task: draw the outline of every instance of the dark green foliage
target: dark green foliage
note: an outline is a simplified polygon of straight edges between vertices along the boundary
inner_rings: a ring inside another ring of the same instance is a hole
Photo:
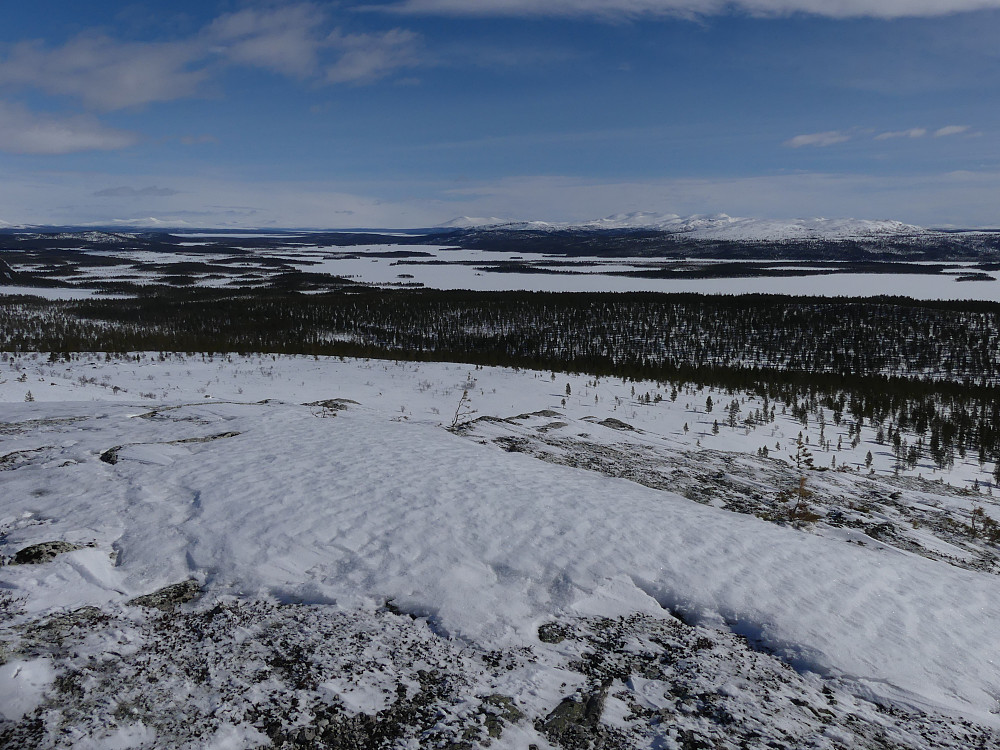
[[[941,467],[949,464],[955,451],[977,450],[980,459],[995,461],[1000,453],[1000,304],[980,302],[919,302],[903,298],[832,299],[755,295],[737,297],[685,295],[380,290],[354,287],[308,296],[288,290],[160,289],[136,297],[57,302],[11,297],[0,300],[0,351],[100,351],[255,352],[397,358],[520,367],[658,381],[678,390],[690,385],[749,391],[777,403],[804,423],[821,408],[850,434],[859,434],[863,423],[917,434],[916,459],[928,454]],[[293,286],[315,280],[302,273]]]

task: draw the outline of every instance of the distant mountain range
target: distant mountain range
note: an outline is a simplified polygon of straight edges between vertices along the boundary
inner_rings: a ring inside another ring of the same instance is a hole
[[[103,230],[114,232],[129,231],[211,231],[223,236],[233,233],[304,232],[322,235],[340,233],[387,235],[403,231],[425,234],[455,233],[459,234],[556,233],[585,234],[593,232],[623,233],[638,232],[668,235],[677,241],[737,242],[882,241],[919,242],[956,234],[999,234],[999,229],[927,228],[894,220],[874,220],[847,218],[809,218],[771,219],[730,216],[724,213],[683,216],[671,213],[630,212],[582,222],[562,222],[463,216],[433,227],[400,229],[372,228],[331,229],[285,227],[281,228],[195,227],[183,221],[153,217],[76,225],[45,225],[15,224],[0,219],[0,231],[32,231],[46,234]]]
[[[646,230],[683,235],[692,239],[730,241],[804,240],[826,240],[883,237],[912,237],[930,234],[936,231],[893,220],[832,219],[820,218],[782,220],[732,217],[725,214],[683,216],[648,212],[632,212],[580,223],[533,221],[511,221],[495,218],[481,218],[461,217],[447,223],[441,228],[505,231],[595,231]]]

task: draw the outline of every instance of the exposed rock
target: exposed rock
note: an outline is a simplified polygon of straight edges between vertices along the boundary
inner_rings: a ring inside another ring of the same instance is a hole
[[[548,409],[544,409],[536,412],[521,414],[511,418],[513,420],[526,420],[534,417],[557,418],[565,416],[558,412]]]
[[[129,605],[146,607],[169,611],[182,604],[198,597],[201,592],[199,583],[192,579],[183,582],[166,586],[150,594],[139,596],[127,602]]]
[[[580,701],[571,696],[563,699],[549,715],[538,726],[554,743],[567,748],[599,748],[604,746],[604,732],[600,723],[610,683],[604,683],[599,690],[581,696]]]
[[[519,452],[528,452],[531,446],[530,442],[526,438],[502,436],[494,439],[494,442],[508,452],[516,453]]]
[[[51,541],[33,545],[23,548],[16,553],[11,564],[40,564],[52,561],[57,555],[81,549],[78,545],[63,541]]]
[[[597,423],[601,425],[613,429],[625,431],[635,431],[636,428],[627,423],[612,417],[609,417]]]
[[[338,411],[346,409],[351,405],[359,405],[359,402],[351,399],[339,398],[334,399],[320,400],[303,404],[304,406],[317,407],[331,411]]]
[[[119,452],[123,446],[116,446],[109,449],[100,455],[100,460],[111,465],[117,464],[119,460]]]
[[[569,636],[569,631],[563,626],[558,623],[545,623],[538,627],[538,639],[544,643],[556,644],[563,641]]]
[[[517,722],[524,718],[523,712],[516,707],[512,698],[498,694],[493,694],[482,699],[482,703],[487,712],[484,720],[489,736],[496,739],[501,737],[504,727],[504,722],[512,724]]]
[[[106,746],[108,727],[141,722],[157,733],[149,747],[207,747],[223,726],[260,731],[275,749],[383,750],[398,747],[445,750],[474,750],[491,746],[515,724],[524,747],[536,732],[549,740],[541,745],[569,750],[631,750],[636,747],[717,748],[856,748],[860,750],[961,750],[1000,747],[1000,733],[953,717],[877,705],[849,691],[849,682],[803,676],[739,635],[684,623],[667,615],[560,619],[564,642],[487,653],[434,633],[425,622],[385,611],[342,611],[328,605],[286,605],[228,598],[161,614],[86,607],[0,630],[0,658],[47,659],[59,670],[41,705],[17,721],[0,721],[0,748],[66,748],[68,730],[78,745]],[[515,676],[555,668],[563,680],[576,672],[583,688],[554,706]],[[362,707],[342,700],[356,686],[381,699]]]
[[[180,439],[173,441],[169,441],[173,444],[196,443],[203,443],[225,438],[236,437],[242,433],[234,431],[230,431],[202,437],[196,437]]]

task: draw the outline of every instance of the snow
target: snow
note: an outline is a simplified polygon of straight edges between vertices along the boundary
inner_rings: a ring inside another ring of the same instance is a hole
[[[358,281],[384,286],[406,281],[437,289],[465,289],[477,291],[521,290],[547,292],[645,292],[723,294],[775,294],[835,297],[846,296],[868,297],[888,294],[906,296],[921,300],[973,300],[1000,301],[1000,283],[960,283],[938,275],[898,274],[839,274],[790,277],[771,277],[692,279],[651,279],[604,275],[597,269],[592,273],[555,274],[508,273],[480,271],[474,266],[452,263],[441,265],[363,259],[333,261],[324,269]],[[478,257],[483,266],[500,259],[481,253]],[[632,270],[624,261],[615,270]],[[413,278],[399,278],[400,273],[412,274]]]
[[[45,691],[54,680],[55,674],[50,663],[42,658],[30,661],[14,660],[0,665],[0,719],[17,720],[40,704]]]
[[[305,235],[309,234],[305,232],[291,231],[278,234],[272,233],[258,232],[244,233],[223,231],[214,233],[210,232],[173,232],[171,236],[182,238],[204,238],[220,240],[239,239],[274,238],[286,239],[300,235]],[[183,243],[186,244],[206,244],[204,243]]]
[[[157,228],[174,228],[190,226],[189,222],[180,219],[172,218],[163,219],[156,217],[139,217],[141,218],[123,219],[118,219],[112,220],[112,224],[130,227]]]
[[[96,742],[86,737],[76,737],[73,747],[82,750],[129,750],[133,748],[153,745],[156,740],[156,732],[141,723],[137,723],[112,730],[106,733]],[[221,749],[234,749],[241,746],[227,743],[216,746]]]
[[[440,225],[443,228],[454,228],[461,229],[486,227],[504,225],[510,223],[509,221],[495,217],[488,217],[490,218],[461,216],[448,221]]]
[[[725,214],[681,216],[671,214],[661,215],[645,213],[618,214],[617,215],[579,225],[584,228],[606,229],[647,228],[674,233],[682,233],[698,239],[741,240],[842,239],[861,237],[924,234],[927,230],[920,227],[892,220],[831,219],[823,218],[781,220],[731,217]]]
[[[847,295],[864,297],[891,294],[927,300],[954,299],[1000,301],[1000,283],[959,283],[948,277],[913,274],[840,274],[787,277],[772,277],[657,279],[608,275],[608,272],[622,272],[648,267],[658,261],[650,258],[552,258],[553,263],[568,264],[560,266],[561,274],[493,272],[481,269],[493,264],[523,259],[523,254],[462,249],[451,246],[405,246],[388,244],[359,246],[348,248],[310,247],[294,254],[280,255],[284,260],[306,271],[329,273],[356,281],[381,286],[416,284],[435,289],[463,289],[479,291],[519,290],[550,292],[646,292],[724,294],[781,294],[837,297]],[[372,255],[402,250],[430,253],[432,257],[391,259]],[[532,265],[545,267],[546,257],[528,256]],[[975,264],[954,263],[955,271],[975,270]],[[359,258],[336,257],[352,253]]]
[[[517,290],[547,292],[641,292],[723,294],[768,294],[865,297],[892,294],[923,300],[969,300],[1000,301],[1000,283],[971,262],[949,262],[940,274],[898,273],[878,274],[836,273],[778,277],[756,276],[724,278],[646,278],[621,275],[629,272],[662,270],[695,272],[720,260],[676,260],[648,257],[601,258],[552,256],[530,253],[481,251],[446,245],[412,245],[389,242],[371,245],[240,248],[246,256],[235,264],[231,252],[196,253],[185,249],[201,238],[229,239],[242,237],[300,239],[294,235],[262,234],[214,235],[202,232],[176,235],[194,240],[180,243],[176,253],[120,249],[80,250],[80,261],[58,278],[72,287],[47,288],[6,284],[0,287],[0,295],[28,294],[53,299],[79,299],[114,296],[78,285],[95,282],[130,282],[138,284],[163,284],[161,264],[189,261],[200,264],[224,263],[228,271],[215,269],[187,274],[193,287],[263,286],[279,271],[293,269],[345,278],[354,282],[382,287],[424,287],[434,289],[488,291]],[[779,222],[713,217],[689,217],[675,222],[673,231],[699,233],[743,233],[798,237],[798,233],[820,236],[892,233],[912,234],[920,229],[895,222],[865,222],[825,220],[800,220]],[[95,232],[65,236],[112,244],[120,240],[121,235]],[[111,256],[124,262],[114,265],[88,265],[87,255]],[[630,215],[601,221],[610,224],[647,221]],[[23,263],[13,270],[32,274],[41,271],[41,266]],[[811,269],[784,263],[771,268],[803,272]],[[980,282],[957,282],[956,277],[974,272]],[[520,228],[549,229],[560,226],[541,222]],[[510,262],[524,267],[527,272],[510,271]],[[748,269],[762,261],[726,261],[746,264]],[[309,232],[300,234],[303,244],[311,241]]]
[[[217,730],[206,746],[210,750],[245,750],[270,744],[269,739],[260,732],[252,728],[238,727],[232,724],[222,724]],[[130,744],[125,747],[133,747],[136,745]]]
[[[670,402],[643,411],[618,409],[614,396],[627,397],[627,385],[613,380],[590,392],[582,375],[551,382],[545,373],[330,359],[253,357],[144,359],[50,365],[21,360],[37,402],[23,403],[25,385],[9,377],[0,384],[6,424],[0,434],[0,455],[25,455],[25,464],[4,477],[3,529],[8,550],[56,538],[87,546],[46,564],[0,567],[0,586],[26,599],[25,611],[34,615],[85,605],[118,606],[135,596],[194,577],[209,594],[369,611],[385,602],[432,623],[436,632],[484,650],[536,644],[538,624],[562,615],[620,616],[669,610],[763,644],[801,671],[850,683],[857,694],[912,708],[953,714],[998,727],[1000,586],[997,576],[921,557],[886,545],[859,546],[834,535],[811,533],[693,502],[675,493],[544,461],[444,430],[463,387],[469,388],[479,413],[508,416],[542,408],[557,409],[570,420],[616,416],[644,429],[635,439],[691,451],[694,439],[710,441],[702,414]],[[354,711],[377,709],[376,693],[332,681],[328,686]],[[719,436],[716,449],[747,453],[763,439],[736,432]],[[613,448],[620,432],[591,423],[594,442]],[[302,404],[330,397],[359,401],[335,411]],[[45,666],[27,668],[26,685],[46,685]],[[572,380],[574,396],[562,410],[563,380]],[[113,446],[119,449],[115,465],[97,459]],[[678,434],[681,420],[697,425],[689,439]],[[786,441],[797,427],[790,421],[779,426]]]
[[[374,714],[385,709],[389,703],[393,682],[388,675],[384,675],[382,680],[369,682],[359,686],[352,680],[338,679],[326,681],[319,686],[320,690],[325,691],[337,696],[348,712],[355,715],[359,713]]]
[[[497,218],[460,217],[441,226],[451,228],[553,231],[560,230],[606,230],[643,229],[682,234],[697,239],[729,240],[733,241],[770,240],[841,239],[865,237],[926,234],[928,229],[893,220],[830,219],[821,217],[806,219],[769,219],[732,217],[726,214],[698,214],[684,217],[670,213],[632,212],[612,215],[604,218],[579,223],[505,220]]]

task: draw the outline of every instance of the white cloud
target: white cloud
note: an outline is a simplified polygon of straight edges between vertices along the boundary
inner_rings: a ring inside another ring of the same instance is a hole
[[[178,41],[153,43],[119,41],[97,33],[84,33],[58,47],[49,47],[37,41],[17,43],[4,58],[0,56],[0,86],[40,89],[46,93],[80,99],[87,108],[106,111],[195,96],[220,68],[228,65],[258,68],[293,77],[320,77],[328,83],[367,83],[383,77],[397,69],[419,65],[417,34],[400,28],[377,34],[346,34],[338,30],[327,32],[328,17],[319,4],[304,3],[268,9],[248,9],[221,16],[193,36]]]
[[[139,140],[135,134],[105,127],[94,117],[87,115],[68,117],[56,117],[36,114],[19,105],[0,102],[0,150],[20,154],[41,154],[52,155],[94,150],[115,150],[125,148]]]
[[[179,191],[169,188],[163,188],[156,186],[150,186],[143,188],[136,188],[129,186],[118,186],[120,187],[108,188],[94,192],[93,195],[97,197],[166,197],[178,195]]]
[[[791,148],[812,147],[825,147],[845,142],[850,140],[850,136],[840,131],[827,131],[816,133],[799,135],[792,138],[785,142],[784,145]]]
[[[402,29],[394,29],[380,34],[344,34],[338,29],[328,37],[328,44],[340,52],[340,58],[326,70],[326,80],[331,83],[368,83],[385,76],[397,69],[412,67],[418,64],[420,58],[418,52],[418,37],[415,33]]]
[[[1000,0],[404,0],[400,2],[366,7],[402,13],[471,16],[589,16],[607,19],[634,18],[645,16],[669,16],[692,17],[722,14],[734,11],[765,16],[787,15],[801,13],[837,18],[871,17],[884,19],[939,16],[962,12],[1000,8]]]
[[[323,12],[316,5],[304,4],[268,10],[245,10],[220,17],[207,27],[203,35],[214,51],[222,55],[231,63],[267,69],[286,75],[304,77],[315,72],[318,65],[319,51],[324,42],[319,32],[325,21]]]
[[[15,46],[7,58],[0,62],[0,84],[38,88],[51,94],[72,96],[81,99],[87,106],[103,110],[110,110],[157,101],[166,101],[192,95],[207,75],[205,71],[192,69],[191,65],[199,56],[198,46],[192,43],[122,43],[100,35],[87,34],[78,37],[58,48],[48,49],[36,42],[24,42]]]
[[[966,132],[969,130],[969,126],[959,125],[950,125],[940,128],[934,132],[934,137],[944,137],[961,134]]]
[[[924,128],[913,128],[906,130],[885,132],[875,136],[874,140],[880,141],[901,138],[910,138],[912,139],[924,137],[928,131]]]

